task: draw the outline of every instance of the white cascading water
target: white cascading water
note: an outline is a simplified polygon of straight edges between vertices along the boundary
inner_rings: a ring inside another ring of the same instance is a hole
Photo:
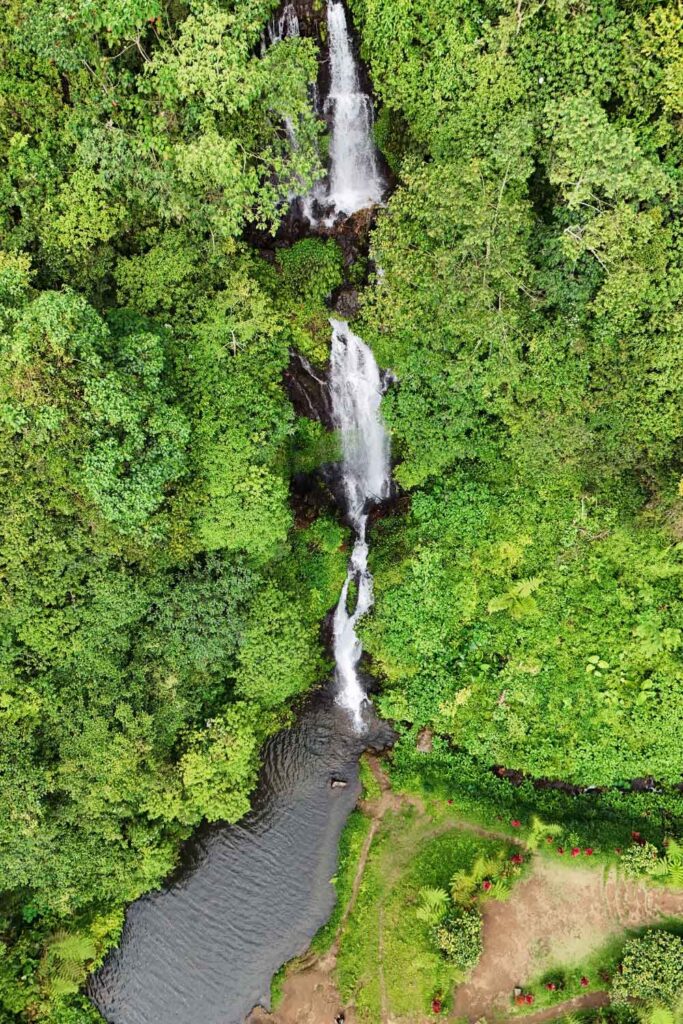
[[[355,628],[358,621],[373,605],[372,578],[367,568],[368,552],[366,529],[369,509],[389,496],[391,487],[389,439],[380,415],[380,405],[384,389],[379,369],[370,348],[342,321],[331,319],[332,337],[329,383],[334,423],[340,434],[342,449],[342,475],[347,516],[355,532],[355,539],[346,578],[333,619],[333,647],[338,688],[337,701],[352,713],[357,729],[362,727],[362,708],[367,698],[358,675],[362,647]],[[354,608],[350,613],[347,606],[351,582],[356,584],[357,594]]]
[[[270,46],[282,41],[286,38],[294,38],[299,37],[300,33],[299,19],[295,7],[289,3],[284,7],[280,16],[271,18],[261,42],[261,49],[262,53]]]
[[[370,348],[342,321],[331,319],[332,335],[329,387],[334,423],[340,434],[342,447],[342,472],[346,513],[356,536],[346,578],[333,618],[333,647],[339,703],[350,711],[359,730],[362,726],[362,706],[368,701],[357,672],[363,649],[355,630],[359,620],[373,605],[373,581],[368,569],[367,521],[369,509],[389,496],[391,487],[389,439],[380,415],[380,405],[384,389],[379,369]],[[328,0],[327,13],[330,89],[323,108],[331,123],[328,176],[301,199],[304,213],[313,224],[317,223],[316,209],[325,210],[324,223],[330,226],[339,215],[347,216],[380,202],[385,188],[372,138],[373,111],[370,96],[362,90],[343,2]],[[279,17],[270,21],[263,45],[273,45],[286,38],[300,36],[300,27],[295,7],[287,3]],[[297,145],[293,126],[286,119],[286,130],[293,148]],[[356,587],[355,607],[348,611],[349,593],[353,582]]]
[[[331,84],[325,110],[332,117],[328,202],[333,206],[335,214],[341,213],[347,216],[381,201],[384,188],[372,135],[373,111],[370,96],[362,90],[358,68],[354,55],[343,3],[329,0],[327,11]]]
[[[329,172],[326,180],[319,182],[302,200],[303,212],[313,225],[318,223],[316,209],[324,209],[323,225],[331,226],[340,214],[347,217],[361,210],[381,202],[385,187],[372,136],[373,110],[370,96],[362,90],[358,66],[354,56],[343,3],[336,0],[328,0],[327,13],[330,89],[324,104],[324,112],[331,122],[331,133],[329,151]]]
[[[340,214],[346,216],[381,202],[385,186],[372,137],[373,111],[371,98],[361,87],[359,71],[354,55],[343,2],[328,0],[327,11],[328,43],[330,71],[330,90],[324,104],[324,112],[331,122],[331,133],[329,151],[329,172],[326,180],[318,182],[309,193],[301,198],[303,213],[313,225],[319,223],[315,210],[324,209],[323,223],[330,227]],[[286,38],[299,37],[300,27],[296,9],[289,2],[278,18],[272,18],[262,39],[261,52]],[[285,118],[286,131],[293,147],[297,146],[294,126]],[[314,88],[313,103],[317,109],[317,96]]]

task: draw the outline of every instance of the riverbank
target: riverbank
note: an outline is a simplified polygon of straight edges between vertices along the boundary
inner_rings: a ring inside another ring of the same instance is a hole
[[[412,950],[399,949],[396,912],[414,917],[410,886],[405,884],[417,859],[431,848],[442,857],[450,838],[463,835],[508,844],[512,842],[530,862],[529,872],[514,888],[508,900],[487,902],[483,909],[483,953],[467,982],[458,987],[452,1000],[444,991],[442,1019],[518,1019],[511,999],[515,986],[525,987],[549,968],[560,965],[580,975],[586,963],[597,964],[603,951],[630,931],[683,915],[683,890],[650,887],[587,863],[575,864],[531,850],[525,838],[513,838],[503,829],[486,828],[439,804],[415,795],[394,793],[379,758],[369,757],[367,762],[379,792],[359,804],[371,823],[357,856],[354,877],[330,948],[320,953],[312,953],[291,964],[281,985],[281,999],[271,1015],[257,1008],[249,1019],[249,1024],[329,1024],[342,1012],[348,1024],[390,1024],[404,1020],[424,1022],[436,1019],[428,1001],[423,951],[416,936]],[[564,1014],[608,1005],[607,984],[592,971],[589,991],[563,999],[523,1017],[533,1023],[558,1019]],[[406,1013],[412,993],[424,1001]],[[353,975],[360,961],[367,969]],[[405,901],[401,909],[397,906],[397,893]]]

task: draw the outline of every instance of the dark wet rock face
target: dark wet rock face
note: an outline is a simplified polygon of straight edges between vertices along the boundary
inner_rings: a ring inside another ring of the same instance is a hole
[[[358,313],[360,307],[358,290],[355,286],[349,285],[343,285],[335,294],[332,298],[332,309],[339,318],[349,321],[353,319]]]
[[[283,375],[283,380],[287,393],[296,413],[300,416],[316,420],[329,429],[333,429],[332,410],[326,371],[317,371],[299,352],[291,351],[290,361]]]

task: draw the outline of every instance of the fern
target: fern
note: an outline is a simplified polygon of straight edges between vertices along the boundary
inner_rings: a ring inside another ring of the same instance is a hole
[[[669,865],[674,866],[683,866],[683,844],[672,838],[668,840],[668,845],[666,851],[666,860]]]
[[[85,935],[59,930],[52,935],[46,947],[42,958],[40,972],[46,990],[53,998],[77,992],[86,975],[85,963],[96,956],[96,947],[92,940]]]
[[[568,1013],[561,1018],[561,1024],[581,1024],[581,1018],[577,1014],[573,1013]]]
[[[478,856],[473,865],[469,876],[473,886],[476,885],[484,879],[492,877],[498,873],[501,867],[499,858],[493,857],[486,857]]]
[[[94,958],[96,951],[94,944],[89,937],[61,930],[54,933],[49,943],[48,954],[56,957],[62,961],[80,963]]]
[[[451,879],[450,888],[452,898],[455,903],[462,903],[467,901],[471,898],[475,884],[470,873],[460,870],[455,873]]]
[[[661,1005],[655,1005],[648,1010],[644,1015],[645,1024],[675,1024],[675,1020],[673,1012],[668,1008]]]
[[[509,879],[505,878],[499,878],[494,881],[492,886],[487,895],[488,897],[497,901],[505,901],[510,895],[512,887]]]
[[[51,996],[56,997],[64,996],[74,994],[79,990],[79,982],[55,976],[51,978],[47,986]]]
[[[63,960],[58,960],[51,968],[51,974],[52,980],[56,980],[65,983],[74,984],[77,988],[84,974],[84,968],[82,963],[73,961]]]
[[[505,593],[495,596],[489,602],[487,608],[489,614],[502,611],[508,611],[513,619],[517,621],[537,610],[536,600],[531,596],[541,585],[543,581],[542,577],[535,577],[522,580],[511,584]]]
[[[429,925],[436,924],[443,916],[447,908],[448,900],[448,893],[442,889],[434,889],[426,888],[421,890],[420,895],[420,905],[416,911],[416,917],[421,921]]]
[[[668,877],[670,885],[677,888],[683,888],[683,865],[673,865],[670,869]]]
[[[532,826],[527,840],[527,845],[530,849],[535,850],[544,842],[547,836],[556,836],[563,832],[562,826],[557,824],[546,824],[538,815],[534,815],[532,819]]]

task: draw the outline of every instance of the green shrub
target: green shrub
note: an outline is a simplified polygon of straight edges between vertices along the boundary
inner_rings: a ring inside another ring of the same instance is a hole
[[[281,272],[282,283],[288,298],[295,301],[316,306],[322,304],[327,296],[343,282],[343,255],[337,243],[333,239],[323,240],[316,237],[301,239],[290,248],[281,250],[277,256],[277,262]]]
[[[621,860],[621,867],[626,876],[632,878],[638,878],[651,875],[658,858],[658,851],[656,845],[645,841],[642,845],[634,844],[625,851]]]
[[[667,931],[652,930],[626,944],[619,970],[613,981],[610,995],[614,1004],[623,1004],[632,999],[645,1003],[663,1004],[673,1009],[680,1002],[683,991],[683,938]]]
[[[476,908],[467,909],[457,909],[446,915],[442,921],[434,927],[432,932],[435,943],[446,959],[465,974],[477,964],[482,951],[482,916]]]

